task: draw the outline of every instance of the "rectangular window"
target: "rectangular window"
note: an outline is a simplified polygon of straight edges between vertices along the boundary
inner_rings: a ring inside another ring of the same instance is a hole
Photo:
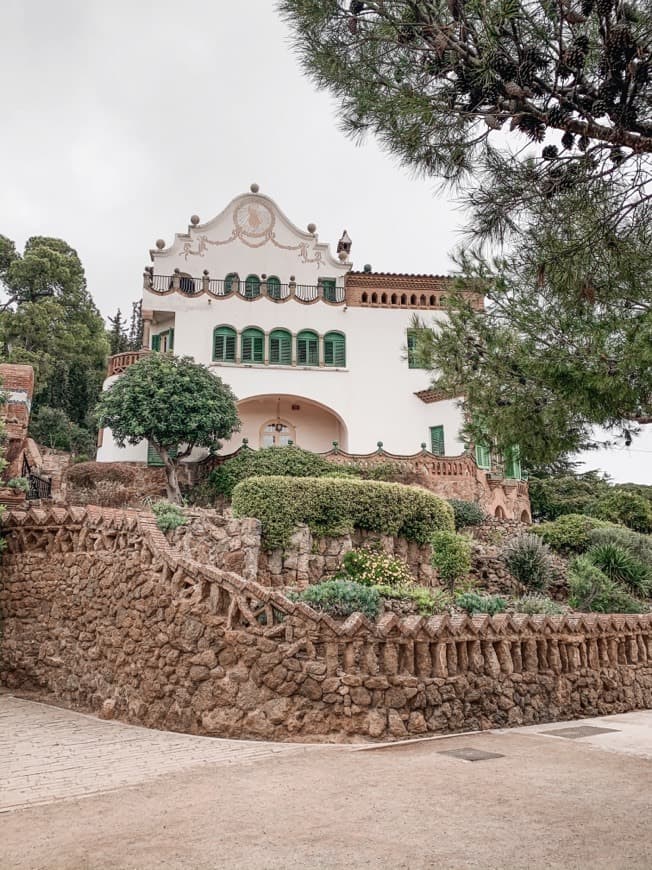
[[[297,361],[298,365],[319,366],[319,343],[317,337],[314,338],[299,338],[297,344]]]
[[[520,460],[520,454],[519,447],[516,445],[507,450],[504,458],[505,460],[505,478],[509,479],[518,480],[522,480],[522,472]]]
[[[292,339],[289,334],[279,333],[275,334],[270,335],[270,363],[282,365],[291,365],[292,361]]]
[[[440,425],[438,426],[430,427],[430,434],[431,452],[435,455],[444,456],[445,454],[444,427]]]
[[[478,443],[475,447],[476,462],[479,468],[486,470],[491,470],[491,452],[490,447],[486,444]]]
[[[152,350],[156,352],[160,351],[161,347],[161,334],[157,334],[151,336],[151,342]]]
[[[242,337],[242,362],[257,363],[262,363],[264,360],[264,337],[261,335],[249,335],[245,333]]]
[[[417,341],[418,331],[415,329],[408,329],[407,334],[407,345],[408,367],[414,369],[422,369],[425,367],[417,361]]]
[[[236,337],[235,333],[230,331],[222,333],[216,331],[214,338],[214,352],[213,356],[215,361],[222,362],[235,362],[236,356]]]
[[[323,298],[327,301],[332,303],[336,302],[336,283],[335,279],[324,278],[319,281],[322,288]]]

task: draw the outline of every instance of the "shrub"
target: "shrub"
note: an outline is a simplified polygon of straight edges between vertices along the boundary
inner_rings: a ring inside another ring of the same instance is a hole
[[[518,536],[510,541],[504,548],[502,552],[502,558],[511,574],[521,583],[531,588],[542,589],[547,586],[551,578],[553,570],[550,549],[536,534],[526,533]]]
[[[602,571],[586,556],[579,556],[571,563],[569,571],[569,587],[570,591],[569,604],[574,608],[579,610],[606,613],[637,613],[644,609],[642,605]]]
[[[641,562],[629,550],[614,543],[604,543],[593,547],[586,553],[591,562],[612,580],[624,584],[638,594],[644,596],[649,594],[650,589],[651,573],[648,567]]]
[[[614,544],[625,549],[652,571],[652,536],[638,533],[621,526],[611,525],[606,525],[589,532],[589,546],[598,546],[609,543]]]
[[[427,491],[398,484],[342,478],[315,478],[273,477],[253,477],[238,483],[233,492],[233,515],[255,517],[261,520],[265,545],[269,550],[285,546],[297,525],[304,523],[318,536],[330,536],[349,533],[358,528],[406,538],[421,544],[427,543],[434,529],[453,529],[452,509],[441,499]]]
[[[492,616],[498,613],[503,612],[507,609],[507,604],[506,600],[499,596],[484,595],[471,591],[458,593],[455,598],[455,603],[457,607],[465,611],[470,615],[477,613],[486,613]]]
[[[602,496],[591,509],[591,514],[600,519],[616,523],[620,523],[635,531],[646,534],[652,533],[652,503],[643,496],[635,492],[614,489],[606,495]]]
[[[317,610],[325,612],[336,618],[345,618],[356,612],[362,613],[372,620],[377,617],[380,607],[380,595],[376,590],[352,581],[340,580],[330,580],[309,587],[298,594],[297,599],[304,601]]]
[[[399,586],[378,585],[373,587],[382,598],[393,600],[414,602],[419,614],[427,616],[448,612],[452,605],[452,597],[448,591],[440,589],[432,589],[415,585]]]
[[[471,568],[472,561],[471,554],[471,542],[463,536],[451,531],[438,531],[431,537],[432,551],[431,565],[437,570],[439,577],[444,580],[452,590],[457,582],[467,576]]]
[[[182,509],[177,505],[166,501],[159,501],[152,504],[151,508],[156,518],[156,522],[159,529],[164,532],[175,529],[186,524],[187,520],[183,513]]]
[[[342,562],[342,571],[346,578],[353,580],[367,586],[375,586],[380,584],[392,587],[408,585],[414,581],[407,564],[404,560],[367,549],[358,549],[347,552],[344,556]]]
[[[541,537],[543,541],[556,551],[567,554],[585,551],[589,547],[591,531],[606,525],[602,520],[580,514],[566,514],[551,522],[544,523],[532,527],[531,531]]]
[[[590,471],[579,475],[569,474],[539,478],[530,475],[529,492],[533,518],[541,520],[553,520],[562,515],[571,514],[581,514],[587,512],[599,497],[607,493],[610,488],[608,481],[596,471]]]
[[[17,491],[27,493],[30,487],[29,480],[24,477],[15,477],[7,481],[6,486]]]
[[[455,499],[449,499],[448,502],[451,506],[454,514],[455,528],[458,530],[467,527],[476,526],[482,523],[486,519],[486,515],[478,503]]]
[[[515,613],[521,613],[531,615],[541,614],[550,615],[559,615],[565,613],[567,609],[562,605],[546,596],[534,594],[530,594],[514,600],[511,606]]]

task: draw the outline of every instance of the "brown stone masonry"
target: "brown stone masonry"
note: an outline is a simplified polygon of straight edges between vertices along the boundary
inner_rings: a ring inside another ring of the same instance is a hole
[[[374,625],[358,613],[341,623],[235,574],[201,564],[171,548],[148,514],[88,508],[10,511],[5,527],[8,547],[2,565],[0,657],[3,681],[8,687],[41,688],[68,704],[150,726],[194,733],[284,739],[359,739],[453,731],[612,713],[652,706],[652,615],[623,616],[427,618],[385,615]]]

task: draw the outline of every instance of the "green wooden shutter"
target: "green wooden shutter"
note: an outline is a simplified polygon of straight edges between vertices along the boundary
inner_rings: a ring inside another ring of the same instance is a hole
[[[522,477],[520,458],[520,451],[518,445],[516,445],[507,450],[505,456],[505,477],[508,479],[520,480]]]
[[[292,365],[292,337],[290,333],[284,330],[274,330],[270,335],[269,360],[271,364],[288,365]]]
[[[147,464],[150,466],[163,466],[163,460],[159,452],[153,444],[148,441]],[[174,447],[169,450],[170,457],[174,459],[178,453],[178,447]]]
[[[336,283],[335,279],[329,279],[325,278],[320,281],[323,291],[323,298],[327,301],[332,303],[336,302]]]
[[[235,362],[236,358],[236,334],[234,330],[229,327],[217,327],[214,332],[213,359],[220,362]]]
[[[327,333],[324,338],[324,365],[342,368],[346,366],[346,357],[345,336],[340,333]]]
[[[475,447],[476,462],[479,468],[486,470],[491,470],[491,452],[490,448],[487,444],[477,443]]]
[[[317,334],[307,331],[303,331],[297,337],[297,364],[307,366],[319,366],[319,340]]]
[[[242,362],[253,363],[264,363],[264,334],[258,329],[253,328],[243,331],[241,339],[241,358]]]
[[[161,338],[160,334],[156,334],[151,336],[151,342],[152,350],[156,352],[160,351]]]
[[[279,278],[275,276],[270,276],[267,280],[267,291],[268,297],[276,300],[280,299],[281,295],[281,284]]]
[[[235,290],[238,277],[236,273],[228,273],[224,280],[224,293],[228,294]]]
[[[416,361],[416,351],[417,339],[416,330],[410,329],[407,332],[407,342],[408,364],[409,368],[419,368]]]
[[[444,456],[445,452],[444,427],[440,425],[438,426],[430,427],[431,452],[435,455]]]
[[[256,275],[252,274],[247,277],[245,283],[245,298],[255,298],[259,296],[260,292],[260,278]]]
[[[169,335],[168,340],[168,350],[170,351],[174,350],[174,335],[175,331],[174,328],[170,328],[168,335]]]

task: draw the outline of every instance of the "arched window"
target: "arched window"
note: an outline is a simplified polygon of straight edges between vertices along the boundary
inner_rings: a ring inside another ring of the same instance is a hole
[[[407,305],[407,296],[406,294],[402,294],[401,296],[401,300],[400,304],[403,305]]]
[[[287,365],[292,365],[292,338],[291,333],[285,330],[278,329],[271,332],[269,339],[269,360],[270,364]]]
[[[430,298],[430,306],[432,307],[436,306],[436,297],[435,295],[431,295]]]
[[[236,345],[237,335],[233,328],[225,326],[220,326],[215,329],[213,335],[213,360],[219,362],[236,362]]]
[[[420,295],[420,299],[419,304],[424,307],[425,307],[427,303],[425,294]]]
[[[224,280],[224,295],[228,294],[232,292],[237,292],[239,285],[239,277],[237,273],[228,273]]]
[[[244,363],[264,363],[264,343],[265,339],[264,334],[260,329],[254,328],[248,328],[242,332],[241,339],[241,361]]]
[[[412,305],[416,305],[417,303],[417,299],[416,294],[412,294],[410,298],[410,304]]]
[[[387,294],[385,293],[383,293],[381,297],[381,303],[385,305],[387,304]]]
[[[363,292],[362,295],[361,300],[363,304],[366,304],[368,301],[368,294],[365,292]]]
[[[342,368],[346,367],[346,354],[345,337],[342,333],[336,332],[329,332],[324,337],[324,365]]]
[[[259,276],[252,274],[246,278],[244,290],[244,297],[250,299],[257,298],[260,294],[260,286],[261,282]]]
[[[297,337],[297,364],[303,366],[319,366],[319,339],[316,333],[309,331],[301,331]]]
[[[279,300],[281,297],[281,283],[278,277],[274,276],[270,276],[267,280],[267,291],[268,297],[275,300]]]
[[[294,426],[287,422],[280,419],[276,419],[263,424],[260,431],[260,447],[264,448],[268,447],[287,446],[296,442],[296,431]]]
[[[377,304],[378,300],[378,298],[377,293],[372,293],[371,299],[371,303],[373,304]]]
[[[397,294],[392,294],[391,299],[391,303],[392,305],[396,305],[397,303]]]
[[[321,286],[324,300],[331,303],[335,303],[337,301],[336,296],[336,279],[323,278],[318,280]]]

